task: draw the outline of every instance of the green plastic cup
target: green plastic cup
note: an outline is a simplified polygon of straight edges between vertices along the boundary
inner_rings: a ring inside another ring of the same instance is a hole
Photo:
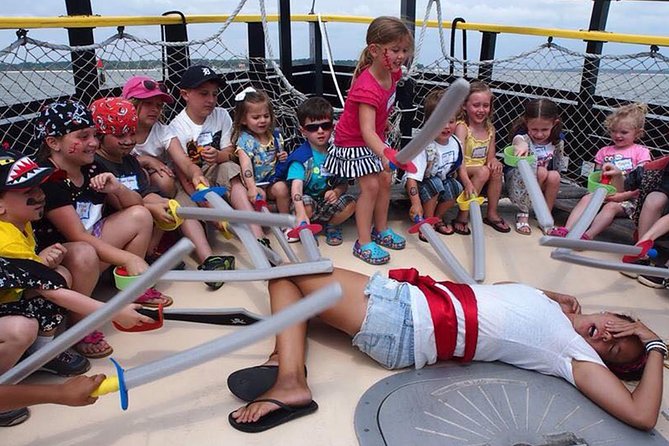
[[[118,290],[122,290],[128,287],[138,276],[127,275],[126,269],[122,267],[118,266],[113,269],[113,273],[116,287]]]
[[[601,171],[593,171],[588,175],[587,188],[589,192],[593,192],[599,188],[605,188],[607,192],[607,195],[611,195],[616,193],[617,189],[613,186],[609,184],[601,184]]]
[[[504,156],[504,163],[508,166],[512,167],[516,167],[520,160],[524,159],[530,164],[536,163],[536,157],[533,155],[529,155],[521,157],[514,155],[515,150],[514,146],[510,145],[505,148],[503,152]]]

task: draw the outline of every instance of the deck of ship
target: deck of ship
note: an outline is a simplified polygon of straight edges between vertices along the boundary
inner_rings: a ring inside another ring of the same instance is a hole
[[[307,366],[314,399],[321,406],[316,413],[260,434],[244,434],[233,429],[227,422],[227,414],[241,405],[227,390],[226,379],[232,371],[262,362],[273,347],[273,340],[269,339],[227,356],[177,375],[131,390],[129,411],[121,412],[117,395],[103,396],[95,405],[82,408],[67,408],[51,405],[36,406],[32,410],[32,418],[25,423],[2,432],[2,444],[63,446],[88,445],[203,445],[241,444],[250,445],[357,445],[353,424],[354,409],[360,396],[374,383],[391,374],[352,347],[347,337],[315,321],[310,326]],[[500,234],[485,226],[487,283],[505,280],[520,281],[542,288],[559,290],[579,296],[585,312],[607,309],[640,317],[664,339],[669,338],[669,291],[650,289],[616,272],[595,270],[558,262],[549,258],[549,249],[538,246],[540,231],[535,227],[530,238],[515,233]],[[137,334],[124,334],[105,327],[109,342],[115,347],[114,357],[125,367],[129,368],[196,345],[229,332],[232,328],[174,322],[157,331]],[[175,298],[175,307],[245,307],[252,311],[267,314],[269,310],[266,285],[259,282],[248,284],[225,284],[218,292],[209,292],[204,285],[188,283],[163,284],[161,288]],[[445,277],[437,257],[428,246],[412,235],[405,250],[393,253],[393,260],[384,269],[412,266],[437,278]],[[335,265],[369,273],[377,269],[352,257],[350,253],[355,226],[350,222],[345,228],[344,246],[333,248],[321,243],[322,255],[334,259]],[[445,239],[449,247],[467,268],[470,264],[471,238],[452,234]],[[237,255],[239,269],[251,266],[237,244],[220,241],[217,248]],[[407,230],[406,213],[401,204],[393,212],[392,226],[397,230]],[[113,368],[109,360],[94,360],[91,372],[113,374]],[[665,438],[669,438],[669,421],[660,415],[656,428]],[[502,215],[511,222],[514,210],[505,199],[502,203]],[[33,382],[56,382],[59,378],[37,374],[28,379]],[[665,410],[669,404],[669,392],[665,387],[662,406]],[[606,258],[613,258],[606,254],[592,254]],[[669,370],[664,371],[665,382],[669,375]]]

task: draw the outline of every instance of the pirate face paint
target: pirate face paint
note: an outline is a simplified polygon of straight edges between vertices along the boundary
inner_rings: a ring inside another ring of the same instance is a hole
[[[0,205],[2,220],[7,221],[22,229],[27,222],[41,219],[43,215],[45,202],[45,195],[39,187],[34,187],[27,189],[11,190],[5,191],[0,201]]]
[[[67,160],[79,166],[87,165],[93,162],[95,152],[99,145],[99,142],[95,135],[95,130],[92,126],[84,129],[78,130],[67,134],[61,138],[60,143],[61,148]]]

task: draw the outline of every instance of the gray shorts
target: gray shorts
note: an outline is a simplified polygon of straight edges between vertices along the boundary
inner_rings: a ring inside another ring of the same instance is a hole
[[[360,330],[353,339],[352,344],[385,367],[389,369],[394,369],[406,367],[413,365],[415,361],[414,350],[414,332],[410,293],[407,285],[403,283],[398,283],[393,280],[383,276],[377,272],[370,278],[365,289],[365,293],[368,297],[367,312]]]

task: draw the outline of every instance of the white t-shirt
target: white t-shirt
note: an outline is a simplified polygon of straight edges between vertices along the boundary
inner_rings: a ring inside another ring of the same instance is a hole
[[[228,147],[231,143],[232,124],[232,120],[228,112],[224,108],[216,107],[206,119],[202,125],[195,124],[187,114],[185,109],[180,112],[171,122],[169,126],[171,130],[178,139],[185,152],[192,158],[191,153],[193,148],[202,147],[209,145],[220,149]]]
[[[461,145],[453,134],[445,145],[440,144],[435,141],[432,142],[412,160],[417,169],[416,173],[406,173],[406,178],[411,178],[417,181],[423,181],[423,177],[436,176],[444,180],[453,173],[454,166],[457,161],[461,151]],[[434,163],[432,164],[430,172],[426,172],[428,160],[428,152],[434,152]]]
[[[539,290],[522,284],[507,284],[503,285],[471,285],[477,300],[479,330],[474,361],[500,361],[525,369],[563,378],[574,385],[572,360],[586,361],[604,365],[598,354],[574,329],[571,322],[562,311],[558,303],[552,300]],[[414,313],[413,317],[414,323],[416,368],[436,362],[437,357],[433,325],[425,297],[417,287],[409,285]],[[464,354],[465,325],[463,308],[446,288],[439,286],[451,297],[458,320],[458,337],[454,355],[461,358]]]
[[[167,125],[160,122],[156,122],[151,129],[144,143],[136,144],[132,152],[133,155],[138,156],[152,156],[166,163],[170,160],[167,154],[167,149],[172,139],[176,136],[173,130]]]

